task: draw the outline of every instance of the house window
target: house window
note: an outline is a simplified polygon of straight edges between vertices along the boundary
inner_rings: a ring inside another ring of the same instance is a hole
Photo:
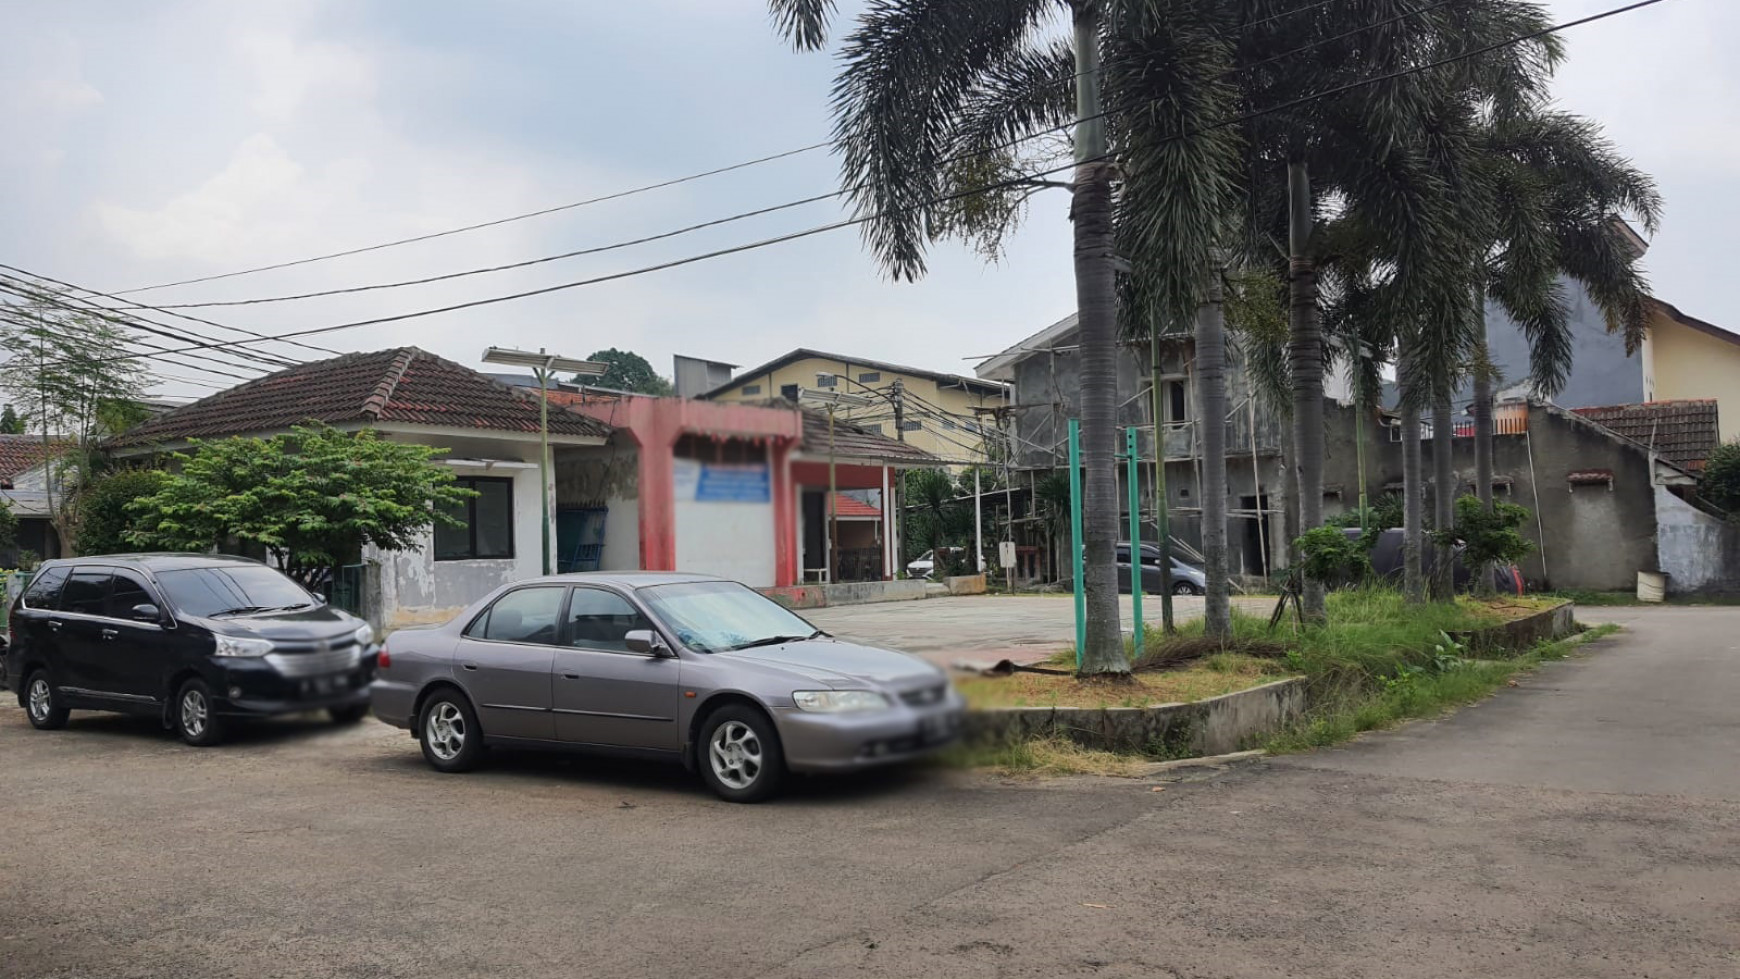
[[[753,396],[761,394],[761,385],[756,384],[744,385],[741,389],[742,396]]]
[[[514,557],[512,487],[511,479],[492,477],[466,477],[455,480],[455,486],[476,491],[478,495],[450,508],[448,513],[460,522],[456,527],[437,522],[434,535],[436,560],[505,559]]]
[[[1181,421],[1186,418],[1187,402],[1185,381],[1171,381],[1166,383],[1168,402],[1169,421]]]
[[[947,419],[942,419],[942,427],[946,430],[956,430],[957,427],[955,422]]]
[[[817,379],[817,386],[821,388],[832,388],[836,386],[837,382],[837,375],[829,374],[818,374]]]
[[[860,423],[858,427],[865,431],[880,435],[883,434],[883,427],[881,423],[865,424]]]
[[[780,387],[781,398],[794,403],[798,401],[800,397],[800,385],[796,384],[787,384]]]
[[[915,421],[905,421],[901,423],[901,430],[908,431],[918,431],[923,429],[923,421],[913,420]]]
[[[859,374],[858,381],[863,384],[871,384],[880,382],[881,378],[880,372],[865,372]]]

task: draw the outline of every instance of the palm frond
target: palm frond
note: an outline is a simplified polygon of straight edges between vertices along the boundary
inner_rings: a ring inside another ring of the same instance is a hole
[[[835,12],[835,0],[768,0],[769,12],[777,33],[799,51],[822,49],[827,43],[829,23]]]

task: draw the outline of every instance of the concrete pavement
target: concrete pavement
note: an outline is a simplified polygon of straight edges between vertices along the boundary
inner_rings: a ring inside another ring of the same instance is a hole
[[[946,666],[960,660],[992,663],[1005,658],[1020,663],[1040,662],[1075,640],[1073,602],[1069,594],[954,597],[806,610],[802,614],[816,625],[842,637],[898,649]],[[1202,617],[1204,601],[1200,597],[1174,596],[1175,621],[1183,622]],[[1271,597],[1235,598],[1234,606],[1254,614],[1267,615],[1276,600]],[[1160,622],[1160,596],[1145,596],[1144,622]],[[1133,628],[1131,597],[1119,598],[1124,631]]]
[[[1411,727],[1331,752],[1277,760],[1212,780],[1164,785],[1084,778],[1020,784],[939,769],[900,770],[867,780],[805,782],[789,800],[753,808],[716,803],[681,772],[549,756],[508,757],[471,776],[440,776],[425,768],[408,736],[373,724],[338,732],[303,720],[266,725],[224,750],[190,750],[139,721],[78,714],[67,732],[33,733],[15,707],[0,712],[0,977],[223,976],[871,976],[1726,977],[1740,975],[1740,814],[1732,775],[1740,739],[1722,702],[1740,703],[1740,610],[1621,610],[1634,629],[1438,725],[1432,741]]]

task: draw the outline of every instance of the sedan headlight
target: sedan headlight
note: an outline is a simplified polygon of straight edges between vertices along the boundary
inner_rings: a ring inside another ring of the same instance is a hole
[[[355,635],[355,640],[357,644],[365,647],[373,643],[375,637],[374,632],[371,626],[365,623],[356,630]]]
[[[880,710],[891,707],[891,703],[885,695],[873,691],[847,690],[843,691],[800,691],[792,693],[795,706],[805,711],[826,713],[838,713]]]
[[[220,657],[253,658],[263,657],[272,651],[273,645],[269,640],[254,638],[247,638],[222,635],[216,635],[214,654]]]

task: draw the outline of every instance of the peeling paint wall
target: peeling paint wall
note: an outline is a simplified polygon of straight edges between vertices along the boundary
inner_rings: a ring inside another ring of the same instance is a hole
[[[1657,545],[1660,570],[1668,576],[1668,589],[1671,594],[1740,594],[1740,527],[1700,511],[1664,488],[1656,487],[1655,494],[1657,513]]]

